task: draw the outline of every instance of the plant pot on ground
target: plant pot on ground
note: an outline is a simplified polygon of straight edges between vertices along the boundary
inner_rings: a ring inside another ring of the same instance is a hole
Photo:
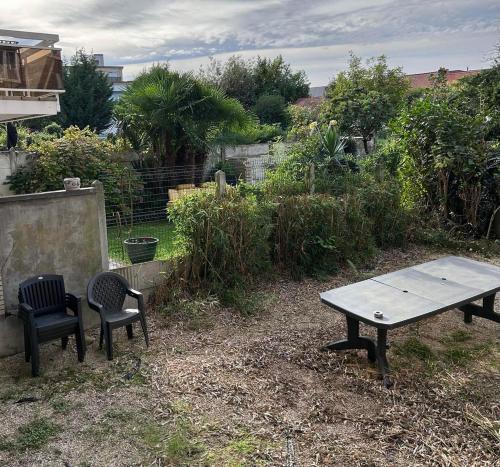
[[[154,237],[137,237],[125,239],[123,243],[125,244],[129,258],[132,264],[150,261],[154,259],[156,252],[159,239]]]

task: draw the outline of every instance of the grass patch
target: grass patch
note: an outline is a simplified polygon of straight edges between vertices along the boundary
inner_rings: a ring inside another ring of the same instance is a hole
[[[486,355],[492,350],[493,346],[492,341],[483,343],[468,347],[464,347],[457,344],[452,344],[445,350],[444,355],[446,361],[455,365],[464,367],[469,365]]]
[[[464,330],[457,330],[455,331],[454,331],[448,335],[444,336],[441,340],[442,343],[446,345],[452,345],[456,343],[463,343],[471,340],[473,335],[469,332]]]
[[[242,287],[238,287],[236,288],[231,288],[223,290],[218,294],[220,296],[221,304],[228,307],[232,308],[245,316],[251,316],[261,312],[264,308],[270,304],[271,299],[268,294],[262,292],[258,292],[246,289]]]
[[[58,397],[58,398],[53,399],[51,402],[51,406],[54,411],[54,412],[62,414],[68,414],[73,407],[74,409],[74,404],[63,399]]]
[[[255,437],[249,434],[241,434],[232,439],[223,447],[212,450],[205,455],[204,460],[210,465],[239,466],[245,466],[266,465],[265,459],[258,459],[263,449],[262,442]]]
[[[468,235],[461,237],[450,233],[442,229],[431,228],[429,229],[416,229],[414,241],[418,244],[430,246],[449,253],[450,251],[459,252],[472,252],[480,254],[485,257],[494,257],[500,255],[500,241],[483,238],[479,239],[471,239]]]
[[[17,451],[25,451],[29,449],[39,449],[46,445],[60,430],[60,427],[45,417],[36,417],[34,420],[18,428],[16,437],[12,440],[8,441],[0,441],[0,450]]]
[[[167,259],[174,255],[175,251],[175,229],[173,224],[166,220],[135,224],[131,230],[123,227],[120,231],[120,228],[116,226],[108,227],[107,233],[108,237],[108,254],[110,258],[125,265],[131,265],[125,248],[123,242],[126,238],[134,237],[149,236],[159,238],[155,259]]]
[[[142,428],[140,434],[142,442],[155,453],[155,457],[162,457],[171,465],[192,465],[205,451],[205,446],[196,439],[194,428],[190,422],[184,419],[178,419],[174,427],[168,426],[163,426],[153,423],[148,423],[142,424]]]
[[[432,351],[429,346],[425,344],[415,337],[411,337],[404,342],[400,344],[394,344],[395,350],[396,355],[407,359],[416,358],[422,361],[426,362],[434,359],[434,355]]]
[[[212,314],[220,305],[218,298],[214,296],[205,294],[201,292],[195,295],[191,295],[183,290],[177,289],[169,291],[170,296],[168,301],[165,301],[164,304],[158,307],[159,312],[170,321],[174,321],[189,330],[194,331],[210,328],[213,324],[213,319]]]

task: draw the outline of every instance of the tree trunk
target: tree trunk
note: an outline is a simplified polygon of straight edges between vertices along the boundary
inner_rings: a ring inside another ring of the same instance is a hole
[[[365,154],[368,155],[369,153],[368,144],[368,140],[367,138],[363,136],[363,143]]]

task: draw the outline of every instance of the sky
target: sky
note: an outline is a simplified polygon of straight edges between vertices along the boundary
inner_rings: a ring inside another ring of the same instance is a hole
[[[168,61],[174,69],[196,71],[213,56],[221,60],[235,54],[250,57],[257,55],[271,57],[281,54],[294,68],[305,70],[312,86],[326,85],[334,75],[346,67],[350,51],[364,58],[385,54],[391,66],[402,66],[406,73],[434,71],[443,66],[449,69],[475,69],[487,67],[495,46],[500,40],[500,0],[229,0],[1,0],[0,28],[59,34],[59,45],[67,58],[78,48],[85,48],[86,52],[104,53],[106,65],[124,65],[125,79],[131,79],[153,63]]]

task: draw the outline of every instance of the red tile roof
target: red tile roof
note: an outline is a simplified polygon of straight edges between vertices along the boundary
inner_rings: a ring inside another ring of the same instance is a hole
[[[409,79],[411,88],[427,88],[432,87],[432,83],[431,79],[430,79],[432,75],[437,75],[437,71],[431,72],[406,75]],[[447,70],[446,77],[448,83],[451,83],[457,80],[467,76],[473,76],[479,73],[482,70]]]
[[[432,87],[431,75],[437,75],[438,71],[429,72],[405,75],[410,81],[410,86],[412,89],[421,88],[428,88]],[[464,77],[477,75],[481,70],[447,70],[446,78],[448,83],[451,83]],[[325,98],[324,96],[318,96],[314,97],[310,96],[309,97],[299,98],[295,103],[295,105],[312,108],[316,107],[322,103]]]
[[[324,99],[324,97],[320,96],[318,97],[308,97],[300,98],[295,102],[295,106],[296,105],[303,107],[313,108],[316,107],[322,103]]]

